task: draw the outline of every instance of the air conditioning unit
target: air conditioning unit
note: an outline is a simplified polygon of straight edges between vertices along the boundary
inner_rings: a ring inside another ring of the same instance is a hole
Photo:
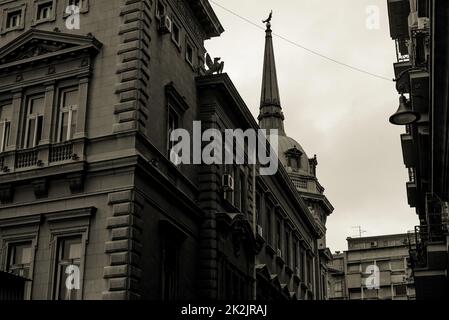
[[[277,249],[277,256],[280,258],[282,258],[282,250],[281,249]]]
[[[159,31],[161,34],[165,34],[173,32],[172,31],[172,22],[171,18],[167,15],[164,15],[160,17]]]
[[[234,180],[232,176],[233,175],[228,174],[224,174],[222,178],[222,186],[224,191],[233,191],[234,189]]]
[[[259,225],[257,225],[257,234],[261,237],[263,237],[263,227]]]

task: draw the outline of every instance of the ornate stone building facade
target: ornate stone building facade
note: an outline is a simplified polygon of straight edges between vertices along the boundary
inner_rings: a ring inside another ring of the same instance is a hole
[[[319,182],[316,175],[318,162],[316,156],[309,158],[304,150],[298,142],[287,135],[284,126],[285,117],[282,110],[278,84],[271,26],[271,21],[267,24],[261,99],[259,121],[260,127],[267,130],[274,129],[279,131],[279,146],[278,155],[282,166],[286,171],[295,188],[306,206],[316,228],[317,233],[311,247],[304,246],[299,252],[299,263],[295,265],[302,279],[309,279],[303,282],[302,296],[305,296],[307,291],[315,293],[315,298],[326,299],[327,295],[328,262],[333,258],[326,244],[326,225],[327,217],[333,212],[334,208],[324,194],[324,189]],[[301,241],[302,245],[310,243],[310,241]],[[299,233],[297,237],[304,240],[304,237]],[[311,275],[307,274],[307,270],[313,270]],[[304,251],[308,253],[304,255]]]
[[[314,299],[325,298],[323,287],[324,221],[329,209],[315,176],[315,161],[302,160],[308,166],[297,176],[307,182],[307,188],[296,187],[292,180],[296,171],[282,165],[274,176],[258,176],[253,165],[174,165],[170,160],[170,133],[177,128],[185,129],[194,135],[193,121],[202,120],[203,129],[249,128],[258,129],[258,125],[227,75],[204,75],[204,40],[221,35],[223,29],[207,0],[79,0],[2,0],[0,5],[0,235],[0,277],[9,279],[12,273],[26,280],[24,294],[25,299],[166,299]],[[80,286],[69,290],[67,286],[68,268],[76,268]],[[79,5],[80,29],[69,23],[73,16],[65,10],[70,5]],[[233,189],[224,184],[224,177],[233,177]]]

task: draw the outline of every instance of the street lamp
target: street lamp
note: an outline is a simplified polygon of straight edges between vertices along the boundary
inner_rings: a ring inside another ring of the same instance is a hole
[[[421,119],[421,114],[412,110],[410,106],[410,103],[404,95],[405,89],[406,91],[407,84],[400,80],[406,75],[409,75],[409,72],[414,71],[427,71],[420,67],[414,67],[408,69],[401,72],[397,78],[393,80],[396,84],[397,89],[401,94],[399,107],[396,113],[391,116],[389,120],[391,124],[398,125],[409,125],[415,123]]]
[[[413,111],[410,107],[409,101],[407,101],[406,97],[402,94],[401,94],[399,107],[396,113],[391,116],[389,120],[391,124],[398,125],[409,125],[414,123],[420,120],[421,116],[418,112]]]

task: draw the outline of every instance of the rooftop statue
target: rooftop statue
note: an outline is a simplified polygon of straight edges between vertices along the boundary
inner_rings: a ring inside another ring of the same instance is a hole
[[[272,9],[271,11],[268,18],[265,20],[261,22],[267,24],[271,22],[273,13]]]
[[[215,73],[219,74],[223,73],[224,66],[224,62],[222,60],[220,63],[221,58],[219,57],[214,58],[214,60],[213,62],[209,54],[207,52],[206,57],[206,64],[208,68],[208,69],[206,72],[207,75],[211,75]]]
[[[266,24],[267,29],[270,29],[271,27],[271,22],[273,14],[273,13],[272,9],[271,11],[268,18],[267,19],[262,21],[262,23]]]

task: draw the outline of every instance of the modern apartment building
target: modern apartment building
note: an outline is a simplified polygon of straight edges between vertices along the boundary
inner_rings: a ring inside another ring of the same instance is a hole
[[[414,246],[413,239],[409,234],[390,235],[356,238],[348,238],[348,250],[343,253],[336,254],[332,263],[329,265],[331,282],[333,286],[330,291],[330,299],[365,300],[414,300],[416,297],[412,270],[410,266],[409,252],[410,248]]]

